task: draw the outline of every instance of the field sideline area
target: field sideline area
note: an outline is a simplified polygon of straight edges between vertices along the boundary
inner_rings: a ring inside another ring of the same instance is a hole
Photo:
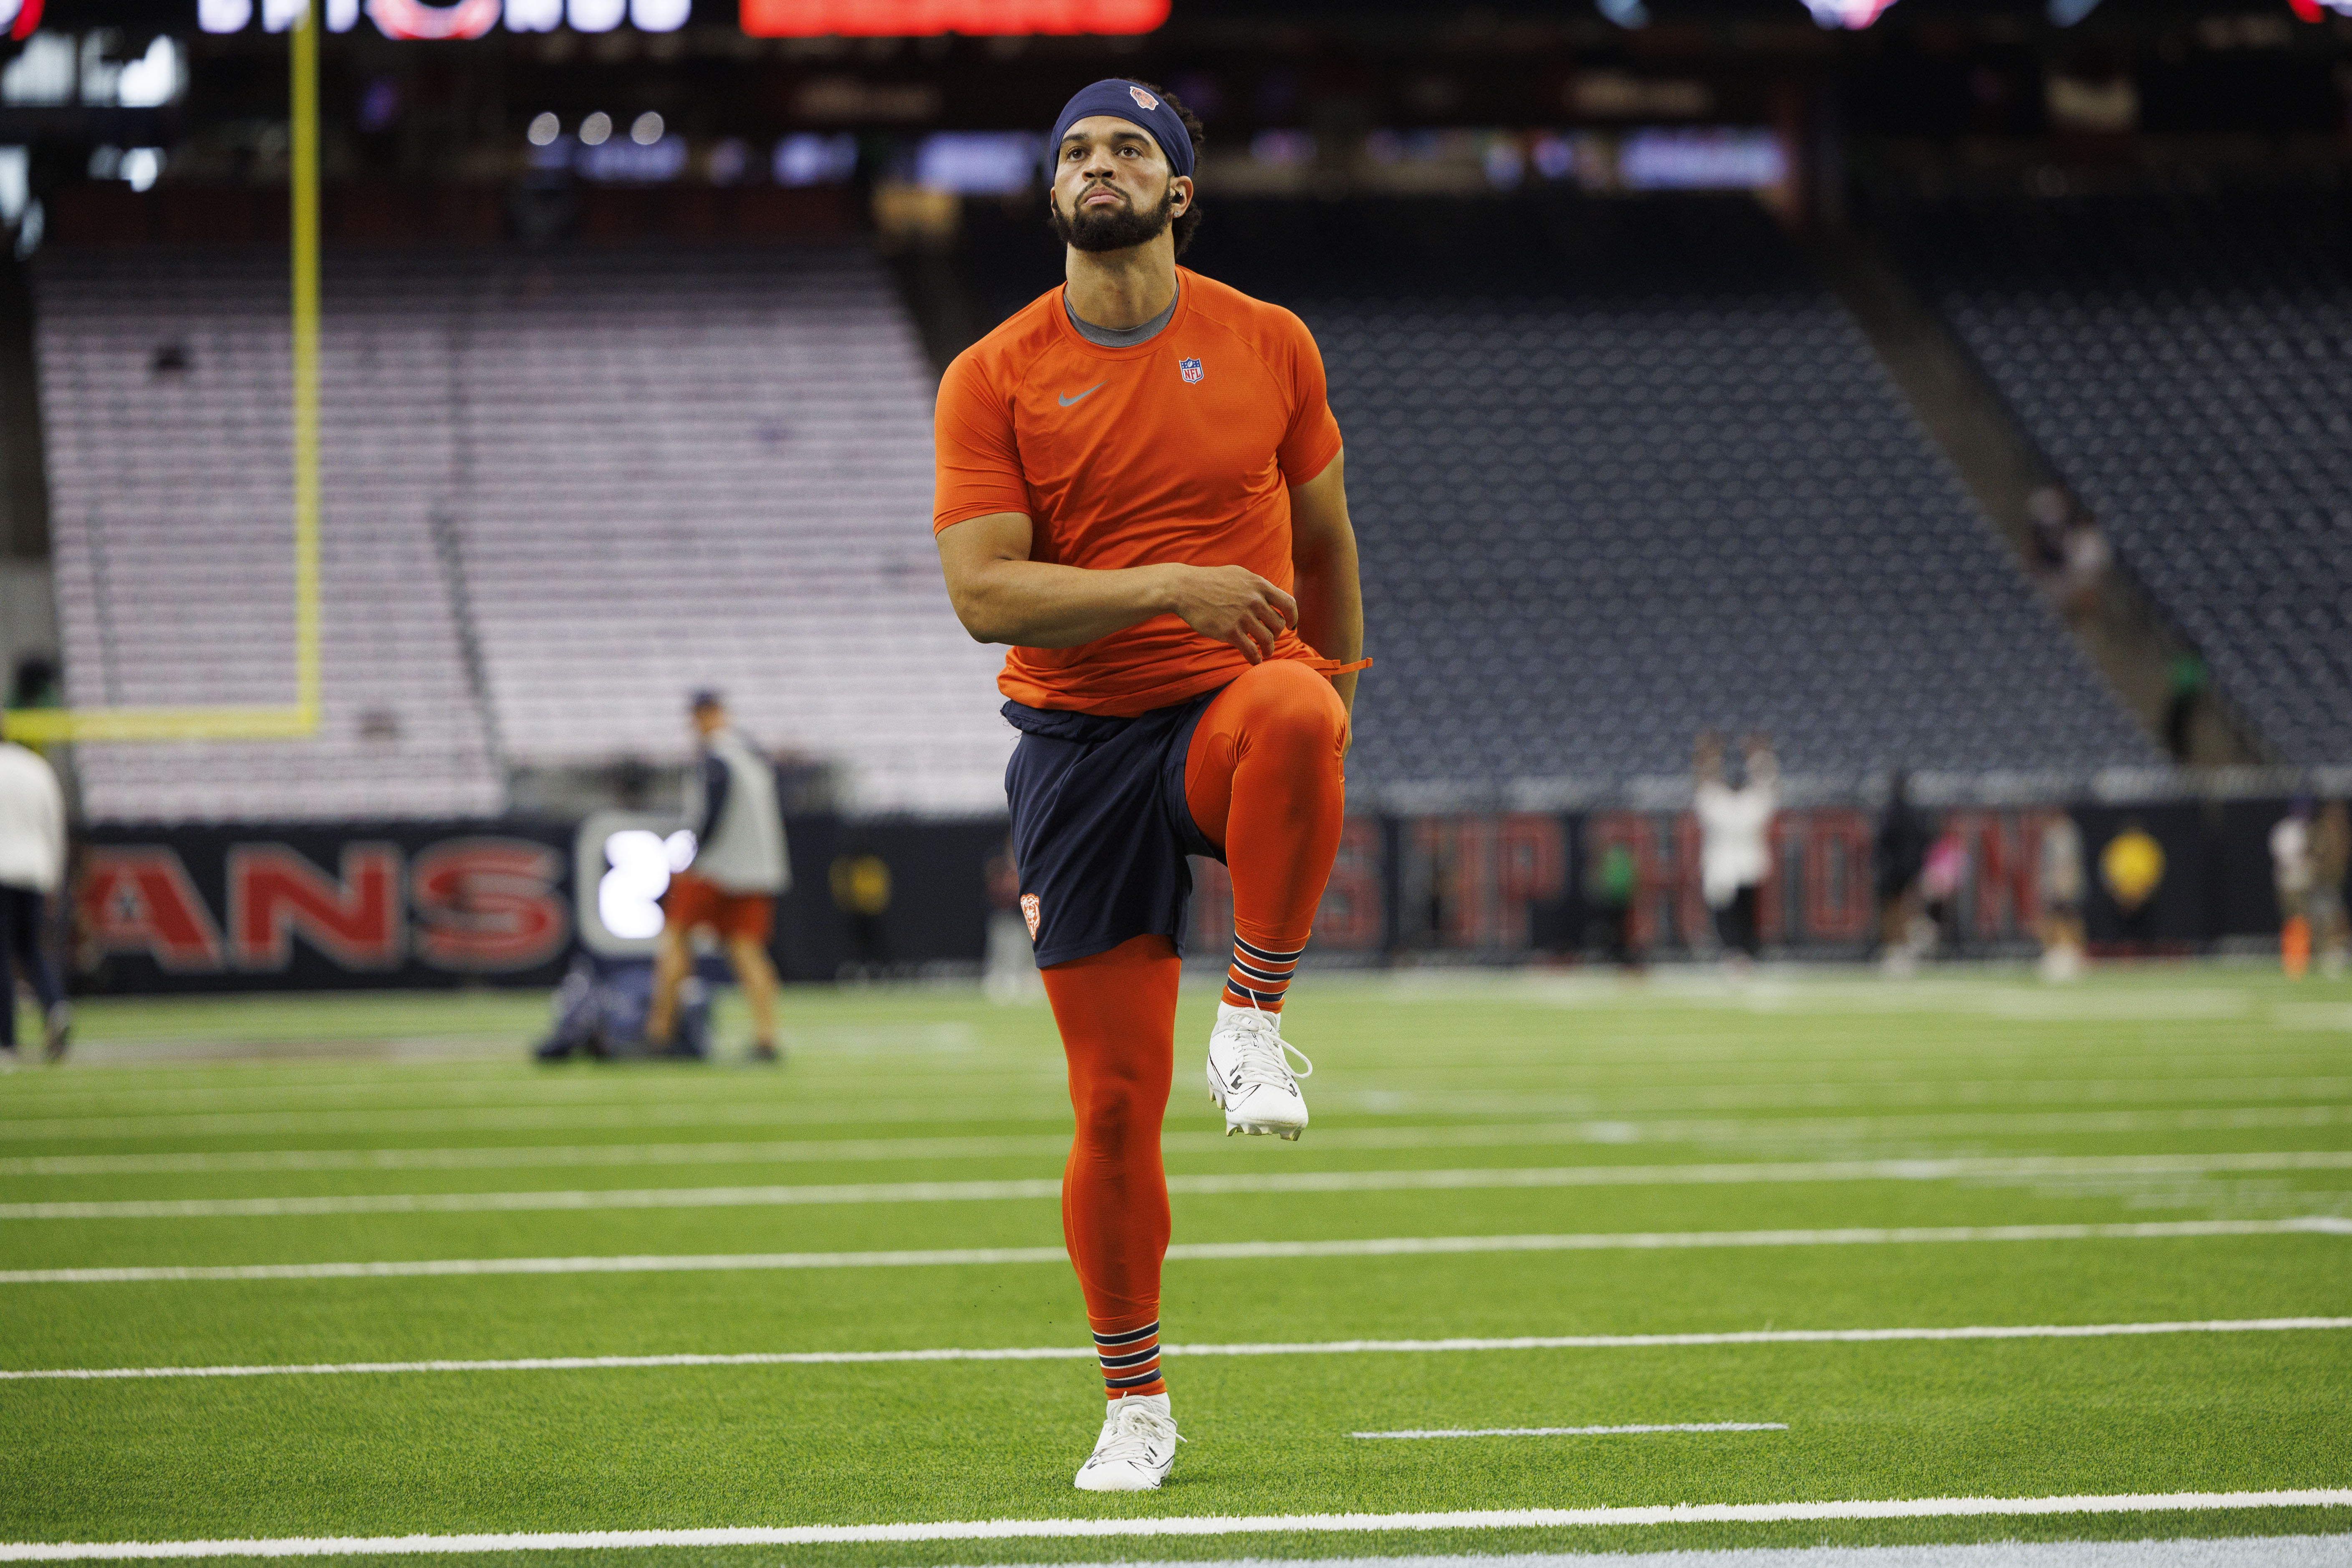
[[[1184,1451],[1158,1495],[1075,1492],[1100,1399],[1055,1197],[1071,1117],[1047,1011],[930,987],[787,991],[783,1069],[739,1065],[740,1019],[718,1064],[530,1065],[541,997],[441,994],[88,1003],[73,1061],[0,1079],[0,1559],[30,1543],[368,1539],[646,1531],[614,1543],[478,1542],[479,1562],[948,1564],[2333,1534],[2351,1531],[2352,986],[2211,965],[2103,973],[2063,989],[2002,969],[1888,983],[1853,971],[1614,977],[1437,971],[1301,981],[1287,1031],[1316,1060],[1303,1141],[1227,1140],[1198,1079],[1213,989],[1187,989],[1167,1148],[1176,1219],[1163,1323]],[[2141,1499],[2041,1513],[1787,1507],[1966,1499]],[[1163,1521],[1179,1533],[1045,1532],[1025,1522]],[[2181,1494],[2330,1493],[2296,1507]],[[991,1534],[866,1527],[1024,1521]],[[1327,1515],[1412,1516],[1340,1530],[1296,1522]]]

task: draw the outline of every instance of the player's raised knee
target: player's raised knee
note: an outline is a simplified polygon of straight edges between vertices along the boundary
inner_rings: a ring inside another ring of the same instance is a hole
[[[1348,726],[1348,714],[1328,677],[1304,662],[1285,659],[1269,661],[1252,669],[1242,679],[1253,683],[1253,717],[1285,734],[1303,742],[1336,743]]]

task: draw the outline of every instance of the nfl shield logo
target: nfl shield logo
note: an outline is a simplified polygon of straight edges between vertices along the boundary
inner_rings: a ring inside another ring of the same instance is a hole
[[[1188,384],[1197,384],[1202,379],[1204,373],[1201,360],[1197,358],[1180,359],[1179,367],[1182,380]]]

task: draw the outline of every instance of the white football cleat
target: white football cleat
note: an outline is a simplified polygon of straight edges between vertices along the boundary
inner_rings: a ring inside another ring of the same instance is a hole
[[[1091,1491],[1141,1491],[1158,1489],[1170,1471],[1181,1436],[1171,1415],[1170,1398],[1165,1393],[1154,1395],[1129,1395],[1111,1402],[1095,1449],[1075,1476],[1076,1488]]]
[[[1313,1065],[1304,1053],[1284,1040],[1279,1032],[1279,1015],[1221,1003],[1208,1048],[1206,1074],[1213,1100],[1225,1111],[1227,1134],[1274,1134],[1295,1142],[1310,1118],[1297,1080],[1312,1074]],[[1300,1065],[1295,1075],[1286,1058],[1296,1055]]]

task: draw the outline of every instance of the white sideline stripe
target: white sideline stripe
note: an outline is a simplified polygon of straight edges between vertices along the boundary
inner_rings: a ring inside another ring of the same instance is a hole
[[[1000,1137],[747,1142],[258,1151],[239,1152],[0,1157],[0,1174],[57,1177],[116,1174],[257,1173],[294,1171],[453,1170],[1018,1158],[1067,1152],[1067,1134]],[[1719,1183],[1859,1179],[1926,1180],[2053,1174],[2165,1174],[2332,1169],[2352,1166],[2352,1151],[2195,1154],[1986,1157],[1589,1167],[1595,1182]],[[1382,1149],[1624,1142],[1622,1123],[1609,1138],[1595,1135],[1602,1124],[1550,1123],[1531,1125],[1341,1129],[1320,1134],[1318,1148]],[[1221,1148],[1221,1135],[1170,1133],[1170,1147]]]
[[[1844,1075],[1827,1080],[1784,1079],[1737,1083],[1637,1084],[1588,1080],[1563,1084],[1545,1073],[1547,1101],[1591,1111],[1606,1105],[1670,1113],[1709,1110],[1831,1109],[1841,1107],[2138,1103],[2182,1103],[2337,1098],[2352,1091],[2352,1079],[2339,1073],[2258,1071],[2242,1057],[2222,1075],[2180,1076],[2179,1058],[2167,1057],[2163,1072],[2123,1076],[1883,1080],[1865,1072],[1868,1062],[1846,1062]],[[409,1103],[382,1104],[382,1089],[327,1090],[357,1104],[255,1107],[258,1096],[307,1099],[321,1091],[283,1085],[208,1090],[186,1089],[97,1096],[42,1095],[0,1109],[0,1126],[30,1129],[32,1136],[136,1123],[152,1132],[159,1121],[190,1121],[210,1129],[220,1116],[287,1118],[415,1115],[446,1110],[450,1115],[586,1113],[602,1118],[617,1109],[640,1111],[646,1119],[716,1110],[727,1120],[740,1120],[751,1101],[722,1089],[680,1097],[507,1098],[498,1085],[446,1084]],[[973,1078],[1002,1096],[1011,1084],[1049,1089],[1063,1081],[1060,1070],[1015,1069],[1010,1058],[997,1066],[973,1068]],[[1492,1100],[1496,1089],[1461,1086],[1458,1079],[1418,1092],[1433,1106]],[[1489,1055],[1482,1063],[1490,1075],[1551,1066],[1550,1052],[1510,1057]],[[1360,1061],[1360,1095],[1404,1091],[1405,1084],[1383,1090],[1383,1076],[1410,1065]],[[807,1091],[854,1093],[862,1086],[854,1081],[803,1086],[791,1109],[805,1110]],[[192,1100],[217,1100],[236,1106],[229,1111],[190,1110]],[[2110,1070],[2135,1058],[2103,1058],[2098,1065]],[[933,1078],[958,1070],[929,1063],[925,1071]]]
[[[194,1541],[0,1543],[0,1561],[370,1555],[824,1544],[971,1540],[1418,1531],[1802,1521],[1839,1520],[2175,1512],[2352,1506],[2352,1488],[2256,1491],[2102,1494],[2031,1498],[1952,1498],[1477,1510],[1403,1513],[1017,1520],[700,1529]]]
[[[2272,1220],[2222,1220],[1969,1226],[1493,1236],[1181,1244],[1167,1248],[1168,1259],[1201,1261],[1563,1251],[1950,1243],[2313,1235],[2352,1236],[2352,1217],[2316,1215]],[[700,1255],[641,1255],[209,1266],[137,1266],[0,1270],[0,1285],[384,1278],[529,1274],[652,1273],[888,1267],[940,1267],[1065,1263],[1067,1254],[1060,1246],[900,1251]]]
[[[2352,1169],[2352,1151],[2225,1155],[1914,1159],[1688,1165],[1580,1166],[1171,1175],[1166,1182],[1171,1194],[1200,1195],[1432,1190],[1528,1189],[1657,1184],[1742,1184],[2179,1174]],[[623,1210],[1059,1199],[1059,1179],[428,1194],[389,1194],[175,1200],[59,1201],[0,1204],[0,1221],[121,1218],[276,1217],[357,1214]]]
[[[1222,1357],[1331,1354],[1516,1352],[1557,1349],[1641,1349],[1745,1345],[2092,1338],[2198,1333],[2271,1332],[2352,1329],[2352,1317],[2293,1317],[2074,1325],[1994,1325],[1870,1329],[1748,1331],[1629,1335],[1585,1335],[1161,1345],[1162,1356]],[[674,1367],[1095,1360],[1091,1346],[1008,1348],[949,1348],[859,1352],[743,1352],[294,1364],[0,1370],[0,1381],[152,1379],[638,1369]]]
[[[225,1152],[22,1156],[0,1158],[0,1175],[65,1176],[103,1174],[236,1173],[288,1171],[442,1170],[526,1168],[1014,1158],[1066,1153],[1070,1140],[1066,1134],[707,1142],[493,1146],[436,1146],[386,1149],[268,1150]]]
[[[1553,1427],[1525,1427],[1475,1429],[1416,1429],[1350,1433],[1349,1436],[1359,1439],[1424,1439],[1495,1436],[1536,1436],[1779,1431],[1790,1430],[1786,1423],[1683,1423]]]
[[[1798,1142],[1832,1137],[2244,1130],[2339,1126],[2352,1121],[2352,1104],[2214,1106],[2158,1110],[1959,1111],[1888,1110],[1807,1118],[1596,1116],[1598,1095],[1542,1096],[1500,1090],[1467,1091],[1439,1100],[1424,1089],[1362,1091],[1352,1099],[1368,1114],[1397,1114],[1400,1102],[1431,1113],[1465,1116],[1549,1113],[1587,1120],[1587,1126],[1633,1129],[1646,1142],[1731,1142],[1769,1136]],[[676,1106],[656,1102],[643,1107],[617,1106],[591,1116],[558,1107],[511,1112],[475,1108],[391,1110],[0,1120],[0,1142],[60,1142],[347,1132],[555,1130],[568,1128],[726,1127],[839,1123],[853,1112],[839,1106],[740,1104]],[[867,1102],[854,1109],[859,1122],[1066,1125],[1068,1107],[1046,1110],[1043,1092],[1035,1100],[939,1102]],[[1591,1142],[1628,1142],[1593,1134]]]

